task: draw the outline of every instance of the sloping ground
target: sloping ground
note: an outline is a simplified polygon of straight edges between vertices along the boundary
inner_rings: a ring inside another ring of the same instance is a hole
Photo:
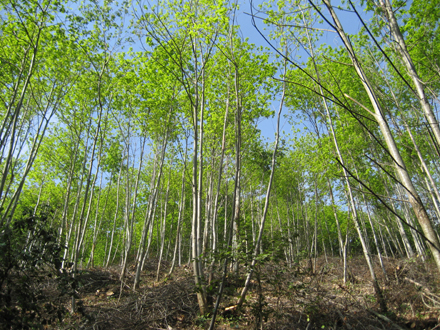
[[[334,258],[321,258],[316,261],[316,269],[312,270],[313,260],[289,267],[282,263],[267,262],[257,267],[245,308],[241,311],[226,308],[234,305],[244,282],[245,273],[238,276],[229,276],[217,323],[217,329],[403,329],[439,329],[440,293],[439,276],[434,266],[417,259],[411,260],[385,259],[387,279],[377,264],[376,271],[388,304],[388,313],[379,315],[368,270],[362,257],[349,260],[349,282],[343,285],[341,260]],[[72,316],[67,312],[59,323],[45,328],[65,329],[206,329],[211,318],[198,316],[196,292],[190,269],[180,266],[169,279],[163,272],[160,283],[155,282],[155,261],[150,261],[144,272],[139,290],[132,292],[133,273],[129,271],[126,282],[121,285],[118,279],[118,268],[108,270],[98,269],[85,270],[79,275],[80,285],[78,289],[78,312]],[[62,302],[69,310],[69,301],[66,297]],[[212,291],[215,299],[217,289],[215,284]],[[168,264],[163,264],[162,269],[168,270]],[[219,278],[221,272],[215,272]]]
[[[386,260],[385,264],[388,280],[385,280],[384,275],[380,267],[376,267],[375,271],[380,280],[385,298],[388,303],[388,312],[385,316],[378,313],[378,307],[370,280],[370,275],[363,259],[357,258],[350,260],[348,277],[350,281],[343,285],[342,278],[342,266],[340,260],[336,259],[325,260],[322,258],[317,261],[316,271],[312,271],[313,260],[307,263],[309,267],[295,267],[293,271],[288,268],[277,265],[268,265],[261,268],[262,295],[267,303],[266,309],[270,314],[264,328],[273,329],[426,329],[431,329],[437,326],[440,307],[440,297],[435,297],[434,292],[439,293],[438,277],[433,276],[438,273],[429,265],[425,265],[417,260],[400,262],[395,260]],[[425,304],[427,295],[426,290],[432,293],[430,297],[439,300],[435,303]],[[414,284],[414,278],[426,291],[421,290],[419,286]]]
[[[163,280],[159,283],[155,283],[155,264],[151,261],[142,275],[140,288],[134,293],[131,288],[134,278],[134,269],[129,269],[124,283],[119,282],[119,268],[113,268],[109,270],[95,269],[83,271],[79,277],[80,285],[78,292],[78,312],[72,316],[68,317],[63,321],[64,325],[57,325],[64,329],[134,329],[157,329],[179,324],[184,327],[191,325],[198,312],[198,307],[193,278],[189,275],[189,271],[180,271],[180,275],[175,274],[172,280]]]

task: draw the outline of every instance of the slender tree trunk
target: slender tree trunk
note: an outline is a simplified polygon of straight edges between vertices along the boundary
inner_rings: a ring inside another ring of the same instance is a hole
[[[117,183],[116,200],[115,210],[112,229],[111,234],[109,247],[107,257],[105,264],[105,268],[108,268],[109,262],[110,262],[113,245],[115,231],[116,229],[116,224],[118,216],[119,211],[120,197],[119,190],[120,192],[120,185],[121,177],[123,166],[123,158],[122,158],[119,171]]]
[[[130,178],[130,174],[127,170],[127,188],[126,195],[127,193],[126,204],[126,216],[125,214],[126,222],[126,237],[124,253],[123,257],[120,277],[121,283],[124,281],[127,265],[132,245],[132,239],[134,230],[134,226],[136,211],[138,190],[143,162],[143,158],[146,140],[141,138],[142,143],[141,152],[139,160],[139,167],[138,167],[134,190],[131,210],[129,209],[130,203],[129,197],[131,194],[129,184]],[[127,145],[127,150],[129,150],[129,145]]]
[[[201,192],[203,180],[202,164],[199,163],[204,159],[198,153],[203,151],[203,140],[204,102],[203,95],[200,101],[200,92],[198,78],[193,82],[194,94],[194,99],[192,99],[192,112],[194,137],[193,140],[193,149],[192,198],[193,205],[192,222],[192,252],[191,256],[193,261],[193,269],[195,284],[198,289],[197,294],[198,303],[201,315],[205,315],[208,311],[205,287],[204,283],[203,268],[202,262],[200,256],[202,252],[201,221]],[[199,63],[198,54],[199,50],[195,38],[191,38],[193,57],[194,55],[194,72],[199,72]],[[202,65],[202,78],[204,81],[204,69]],[[202,86],[202,93],[205,91]],[[200,120],[199,117],[199,109],[200,111]]]
[[[160,269],[162,260],[164,246],[165,242],[166,226],[166,222],[168,207],[168,201],[170,188],[171,174],[171,166],[169,176],[166,193],[164,204],[163,219],[161,223],[161,241],[160,248],[159,257],[156,276],[156,282],[160,281],[159,280]]]
[[[343,283],[346,284],[347,282],[348,268],[347,257],[349,245],[349,226],[347,222],[347,225],[345,239],[343,249]]]
[[[96,246],[98,236],[101,228],[102,220],[105,215],[112,186],[113,174],[112,172],[109,182],[110,182],[109,185],[107,194],[102,213],[100,215],[99,212],[99,201],[102,190],[102,182],[103,174],[104,172],[102,170],[101,174],[100,191],[97,204],[95,213],[94,228],[92,247],[88,264],[93,268],[94,266],[94,254]],[[104,254],[103,260],[105,260],[106,252],[106,250]],[[99,223],[98,220],[98,216],[99,218]]]
[[[65,198],[64,199],[64,203],[62,216],[60,229],[59,232],[59,236],[57,240],[59,244],[62,240],[62,239],[64,232],[65,227],[67,228],[66,218],[67,218],[69,204],[70,202],[70,197],[72,184],[73,180],[76,161],[79,147],[79,143],[75,143],[74,155],[71,161],[70,171],[69,172]],[[66,239],[66,245],[68,241]]]
[[[2,208],[4,207],[3,203],[7,194],[4,194],[4,190],[8,177],[11,173],[11,166],[14,155],[14,146],[17,141],[16,138],[18,132],[17,129],[18,123],[22,108],[34,71],[37,61],[37,54],[38,54],[40,38],[43,27],[36,22],[37,29],[34,35],[35,39],[31,41],[29,45],[24,52],[25,56],[22,61],[22,67],[17,76],[20,78],[25,75],[20,96],[18,91],[20,84],[20,80],[16,81],[12,98],[8,104],[8,108],[3,120],[2,127],[0,131],[0,149],[3,150],[9,138],[9,149],[5,160],[3,161],[4,165],[0,181],[0,200],[2,200]],[[0,227],[6,220],[9,224],[9,219],[13,216],[8,217],[8,212],[4,210],[3,215],[0,221]],[[26,75],[24,71],[26,67],[26,57],[31,50],[32,53],[31,58]],[[10,205],[4,209],[9,210]],[[22,179],[26,179],[24,175]],[[16,198],[18,201],[18,194]]]
[[[89,215],[88,211],[86,219],[84,216],[88,195],[90,190],[90,186],[95,184],[96,179],[97,175],[95,173],[95,178],[93,184],[91,182],[92,178],[93,164],[95,160],[95,152],[101,127],[101,121],[103,108],[100,106],[99,112],[96,131],[93,142],[86,182],[86,186],[84,192],[84,199],[80,214],[79,219],[77,226],[76,240],[74,245],[73,276],[74,277],[76,276],[78,260],[79,256],[79,251],[81,247],[85,228],[83,228],[83,223],[87,224]],[[72,296],[72,311],[75,312],[76,311],[75,296]],[[94,189],[92,189],[91,197],[89,201],[89,208],[91,205]],[[99,160],[98,161],[98,170],[99,168]]]
[[[380,263],[382,270],[386,280],[388,280],[388,278],[383,262],[382,255],[380,249],[379,242],[377,237],[375,228],[373,222],[371,218],[370,210],[365,197],[365,194],[363,194],[363,197],[366,208],[368,220],[371,227],[374,241],[376,246],[376,250],[378,254],[379,263]]]
[[[181,184],[181,190],[179,207],[177,224],[176,237],[175,245],[174,250],[173,257],[170,269],[168,275],[171,275],[174,269],[176,260],[177,253],[179,249],[179,267],[180,265],[180,255],[181,233],[181,223],[184,216],[185,202],[185,179],[186,169],[187,155],[188,139],[186,139],[185,144],[185,150],[183,164]]]
[[[434,134],[437,144],[440,145],[440,127],[436,117],[432,110],[426,97],[424,87],[415,67],[410,54],[407,49],[405,41],[401,32],[391,5],[390,0],[379,0],[385,17],[388,22],[390,31],[394,39],[392,44],[400,56],[403,63],[404,64],[413,83],[416,88],[416,92],[419,99],[420,105],[427,120]],[[440,267],[440,261],[436,260],[437,266]],[[434,256],[435,260],[438,257]]]
[[[70,241],[73,233],[75,233],[74,229],[77,225],[76,218],[78,210],[81,200],[81,196],[85,174],[85,170],[86,166],[87,158],[88,157],[84,156],[84,160],[81,167],[81,172],[80,181],[77,187],[77,193],[70,225],[66,240],[66,242],[63,255],[62,268],[64,268],[65,263],[67,259],[67,255],[70,247]],[[91,118],[88,124],[87,131],[87,135],[85,148],[84,153],[87,153],[91,123]],[[70,249],[73,251],[75,249]]]
[[[159,172],[156,180],[156,170],[153,170],[150,187],[153,187],[150,194],[146,217],[145,217],[140,241],[136,259],[136,272],[133,286],[133,290],[136,290],[140,280],[140,276],[148,249],[145,249],[145,244],[148,232],[149,227],[151,222],[154,217],[155,206],[161,181],[166,150],[168,142],[168,135],[169,133],[167,128],[166,134],[162,143],[161,152],[156,154],[156,159],[160,156],[160,159],[154,161],[156,165],[159,161]],[[151,230],[150,235],[151,239],[152,232]],[[157,182],[154,184],[155,180]]]
[[[317,273],[317,265],[318,251],[317,247],[318,243],[318,198],[317,187],[316,176],[315,178],[314,187],[315,207],[315,213],[314,232],[314,250],[315,250],[314,254],[313,273]]]
[[[337,213],[336,205],[334,199],[333,190],[329,179],[327,179],[327,183],[329,188],[330,197],[331,197],[332,208],[336,223],[337,227],[338,240],[339,246],[339,255],[342,256],[344,247],[340,225],[339,219]]]
[[[212,224],[212,251],[215,252],[217,251],[217,230],[216,232],[217,224],[218,213],[219,203],[219,198],[222,179],[223,169],[223,165],[226,147],[226,135],[227,121],[229,113],[229,83],[228,88],[227,94],[225,114],[223,124],[222,137],[221,154],[219,164],[216,192],[214,203],[213,215]],[[214,257],[211,262],[209,276],[209,282],[211,282],[213,275],[213,271],[215,259]],[[225,211],[227,206],[226,199],[225,201]],[[225,230],[225,240],[226,238],[226,228]],[[225,218],[225,225],[226,223],[226,216]],[[226,198],[227,200],[227,192],[226,194]]]
[[[411,245],[404,228],[401,220],[396,215],[396,223],[403,243],[406,253],[407,257],[409,258],[413,257],[414,253]],[[389,190],[387,185],[385,185],[385,189],[389,198],[391,198],[391,194]],[[392,207],[395,213],[396,211],[397,213],[397,209],[395,205],[394,200],[392,203]],[[384,182],[387,181],[383,177]]]

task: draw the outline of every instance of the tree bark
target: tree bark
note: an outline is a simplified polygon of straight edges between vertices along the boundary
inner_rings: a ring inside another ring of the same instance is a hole
[[[426,97],[424,87],[415,67],[410,54],[409,53],[405,41],[401,32],[391,5],[390,0],[379,0],[381,7],[385,13],[385,17],[389,24],[390,31],[394,39],[392,44],[396,50],[400,55],[401,59],[407,70],[409,75],[411,78],[413,83],[416,88],[416,92],[419,99],[420,105],[427,120],[429,125],[433,131],[437,144],[440,145],[440,127],[436,117],[430,106]],[[424,217],[423,211],[418,211],[421,212],[421,217]],[[440,264],[436,264],[440,267]]]

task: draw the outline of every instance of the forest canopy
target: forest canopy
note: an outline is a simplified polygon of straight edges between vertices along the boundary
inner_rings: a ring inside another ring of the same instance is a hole
[[[0,204],[0,237],[17,235],[11,246],[0,242],[0,248],[32,251],[37,246],[56,255],[45,259],[61,272],[70,268],[73,280],[80,269],[118,265],[120,281],[125,279],[130,264],[135,274],[129,288],[136,290],[141,282],[141,274],[148,259],[158,260],[157,280],[163,259],[170,262],[169,275],[180,265],[191,264],[201,315],[211,312],[209,284],[213,275],[244,270],[247,278],[236,303],[243,305],[257,263],[270,257],[291,267],[302,260],[325,255],[346,259],[351,255],[363,255],[381,311],[388,309],[373,264],[378,260],[384,273],[383,258],[419,258],[440,268],[439,220],[440,216],[440,127],[438,121],[440,78],[440,4],[436,1],[400,1],[380,0],[331,2],[327,0],[261,1],[203,0],[129,1],[0,0],[0,149],[1,157]],[[25,261],[1,267],[1,291],[7,290],[4,278],[24,268],[29,254],[16,254]],[[40,230],[57,238],[37,241]],[[237,23],[247,19],[246,28]]]

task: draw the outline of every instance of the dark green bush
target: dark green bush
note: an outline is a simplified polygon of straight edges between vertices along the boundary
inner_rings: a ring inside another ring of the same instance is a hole
[[[49,225],[49,220],[52,212],[47,208],[34,215],[32,209],[26,210],[16,219],[11,220],[9,224],[0,227],[0,327],[7,329],[37,329],[46,324],[51,324],[60,320],[66,311],[62,306],[53,304],[52,300],[70,292],[69,288],[72,284],[69,274],[61,270],[62,259],[61,255],[62,247],[57,240],[57,234]]]

